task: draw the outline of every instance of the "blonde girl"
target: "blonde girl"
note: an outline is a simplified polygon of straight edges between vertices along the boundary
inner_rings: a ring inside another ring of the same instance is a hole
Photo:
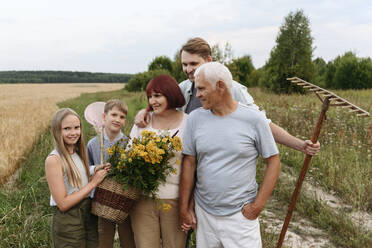
[[[90,179],[85,145],[83,138],[81,120],[78,114],[70,108],[64,108],[57,111],[54,115],[51,122],[51,130],[54,137],[55,149],[50,153],[46,159],[45,164],[46,177],[51,195],[50,200],[50,204],[53,208],[52,227],[52,238],[54,247],[77,247],[81,248],[98,246],[97,223],[97,217],[90,214],[91,201],[89,197],[91,190],[97,186],[104,178],[107,172],[106,169],[96,170],[95,174]]]

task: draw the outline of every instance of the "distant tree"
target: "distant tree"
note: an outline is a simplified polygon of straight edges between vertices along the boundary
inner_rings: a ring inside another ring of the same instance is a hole
[[[304,14],[302,10],[297,10],[299,11],[289,13],[280,29],[279,33],[276,39],[276,45],[272,50],[269,59],[264,68],[264,72],[260,80],[261,85],[275,92],[282,93],[303,92],[302,88],[289,83],[286,79],[289,77],[296,76],[310,82],[314,77],[314,66],[312,62],[312,52],[313,52],[311,32],[308,19]]]
[[[331,88],[340,89],[359,89],[372,88],[372,62],[370,58],[359,58],[352,52],[346,52],[344,55],[336,57],[335,59],[327,64],[326,83],[327,87]]]
[[[126,85],[125,89],[129,91],[144,91],[146,88],[146,86],[150,80],[154,77],[158,75],[165,74],[170,75],[170,72],[167,70],[152,70],[144,72],[135,74],[129,81]]]
[[[172,66],[172,60],[166,56],[157,56],[159,57],[155,57],[149,65],[148,68],[149,71],[160,70],[168,70],[171,74],[173,69]]]
[[[227,42],[226,42],[223,49],[222,50],[219,46],[219,44],[216,44],[211,47],[212,57],[213,61],[216,61],[226,65],[230,63],[232,61],[233,57],[233,53],[231,45]]]
[[[262,73],[262,70],[260,69],[256,69],[252,71],[249,76],[248,81],[248,87],[254,87],[259,85],[259,81]]]
[[[96,73],[84,72],[62,71],[0,71],[0,83],[93,83],[102,82],[100,83],[118,82],[125,83],[131,78],[132,74],[106,73]]]
[[[178,50],[174,57],[174,60],[172,64],[172,75],[176,80],[176,81],[180,83],[181,82],[187,79],[187,77],[185,73],[183,72],[182,63],[180,57],[179,52]]]
[[[233,76],[234,80],[235,80],[244,85],[248,87],[252,86],[251,83],[250,79],[250,75],[255,69],[252,62],[251,57],[252,56],[247,55],[246,56],[240,57],[232,60],[227,66],[230,70]]]
[[[314,83],[319,86],[321,87],[325,87],[325,78],[327,71],[327,64],[324,60],[323,58],[319,57],[313,61],[315,72],[314,79]]]

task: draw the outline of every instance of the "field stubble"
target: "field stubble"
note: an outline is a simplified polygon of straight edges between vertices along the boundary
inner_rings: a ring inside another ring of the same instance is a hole
[[[52,115],[58,108],[56,104],[61,101],[79,96],[82,93],[90,93],[100,91],[108,91],[117,90],[124,87],[122,84],[98,84],[0,84],[0,118],[1,122],[0,127],[0,186],[17,168],[19,163],[32,147],[39,138],[40,134],[44,132],[48,126]]]

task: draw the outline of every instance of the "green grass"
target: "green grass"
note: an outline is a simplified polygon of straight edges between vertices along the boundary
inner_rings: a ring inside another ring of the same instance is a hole
[[[372,128],[371,118],[358,118],[342,109],[331,108],[328,113],[328,117],[323,127],[320,137],[322,148],[319,156],[313,158],[306,180],[320,186],[327,191],[333,191],[354,210],[363,210],[371,213],[372,207],[372,170],[371,166]],[[47,130],[40,138],[21,166],[23,169],[13,184],[0,188],[0,247],[50,247],[50,221],[49,192],[45,178],[44,167],[44,161],[49,152],[53,149],[53,142],[50,134]],[[275,96],[257,89],[249,89],[258,105],[262,106],[273,121],[292,133],[303,139],[310,138],[321,108],[319,101],[314,95]],[[307,219],[326,232],[329,238],[336,247],[371,247],[372,236],[371,231],[366,230],[351,221],[345,212],[336,212],[323,204],[301,194],[293,216],[294,221],[303,218]],[[145,108],[146,96],[142,93],[131,93],[121,90],[112,92],[85,94],[78,98],[59,103],[59,107],[71,107],[82,116],[85,108],[89,103],[96,101],[106,101],[111,98],[118,98],[124,100],[128,105],[129,111],[124,132],[128,134],[133,123],[133,116],[140,109]],[[268,204],[268,208],[275,209],[279,219],[284,219],[292,192],[294,188],[294,183],[281,179],[274,190],[273,197],[278,203]],[[279,146],[283,170],[297,178],[304,157],[302,153]],[[336,93],[372,113],[372,89],[363,91],[340,91]],[[279,235],[264,230],[265,225],[261,223],[261,229],[264,247],[275,247]],[[95,135],[95,131],[84,120],[83,125],[85,142]],[[258,172],[258,182],[262,180],[263,166],[260,160]]]
[[[329,234],[329,240],[338,247],[372,247],[372,232],[353,222],[347,215],[347,211],[368,211],[371,215],[372,205],[372,181],[368,179],[372,177],[372,123],[371,118],[361,118],[341,108],[330,107],[319,138],[321,145],[320,154],[312,159],[306,178],[306,181],[318,186],[325,190],[334,192],[345,204],[350,205],[352,209],[335,211],[324,204],[301,194],[298,201],[294,212],[293,219],[300,218],[306,218]],[[275,96],[257,89],[250,89],[250,92],[258,105],[265,109],[268,117],[291,133],[302,139],[310,139],[320,112],[321,104],[317,97],[313,94],[301,95],[281,95]],[[301,153],[283,146],[279,146],[281,160],[283,164],[282,171],[291,175],[297,179],[305,156]],[[273,198],[279,201],[283,207],[280,218],[284,221],[285,215],[296,183],[279,179],[273,193]],[[336,91],[337,94],[369,112],[372,113],[372,90],[365,90],[355,91],[350,90],[346,91]],[[260,176],[263,171],[260,165]]]

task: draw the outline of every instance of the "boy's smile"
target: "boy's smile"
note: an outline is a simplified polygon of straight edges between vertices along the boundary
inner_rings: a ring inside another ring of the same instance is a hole
[[[123,126],[125,125],[126,117],[126,116],[123,112],[119,110],[119,108],[115,106],[105,114],[104,115],[104,124],[106,132],[114,134],[118,134]]]

